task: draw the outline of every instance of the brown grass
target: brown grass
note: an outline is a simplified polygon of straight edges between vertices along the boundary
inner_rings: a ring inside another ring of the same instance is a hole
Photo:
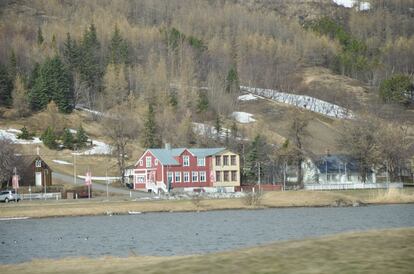
[[[414,203],[414,194],[405,192],[401,189],[389,188],[391,189],[385,190],[380,190],[373,194],[368,200],[369,203]]]
[[[182,274],[193,273],[287,273],[377,273],[411,273],[414,268],[414,228],[399,229],[351,233],[306,240],[281,242],[258,247],[212,254],[175,257],[150,257],[132,256],[125,258],[104,257],[95,259],[89,258],[70,258],[55,260],[38,260],[21,264],[0,266],[0,273],[28,273],[32,274],[41,273],[141,273],[178,273]]]
[[[0,204],[0,217],[31,217],[35,218],[61,216],[76,216],[101,215],[111,211],[114,214],[126,214],[130,211],[151,212],[203,211],[214,210],[241,209],[269,208],[280,207],[308,207],[331,206],[350,206],[363,203],[373,204],[380,203],[409,203],[413,202],[413,192],[403,190],[399,195],[385,201],[382,199],[372,199],[377,196],[378,191],[362,191],[363,195],[356,191],[352,192],[335,192],[327,191],[323,192],[311,191],[269,192],[264,194],[259,205],[249,205],[243,202],[243,199],[202,199],[197,205],[191,200],[175,200],[171,201],[167,200],[153,201],[133,201],[125,199],[112,197],[110,201],[106,201],[101,199],[81,200],[39,201],[25,201],[18,203]]]

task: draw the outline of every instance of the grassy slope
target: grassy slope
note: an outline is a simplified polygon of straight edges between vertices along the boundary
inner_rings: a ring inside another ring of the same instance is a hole
[[[369,203],[414,203],[414,190],[408,190],[392,192],[388,192],[373,190],[357,191],[351,191],[341,192],[327,191],[323,192],[311,191],[269,192],[264,195],[260,205],[256,206],[251,206],[244,204],[243,199],[208,199],[202,200],[199,206],[198,206],[190,200],[162,201],[136,201],[113,199],[111,201],[89,200],[36,201],[34,202],[24,201],[18,204],[13,203],[7,204],[0,204],[0,217],[42,217],[65,216],[100,215],[110,212],[122,214],[126,214],[130,211],[150,212],[169,211],[182,211],[238,209],[270,208],[274,207],[325,206],[331,206],[339,203],[343,205],[352,205],[356,202]]]
[[[329,273],[411,273],[414,268],[414,228],[350,233],[308,240],[281,242],[259,247],[212,254],[183,257],[145,257],[133,256],[126,258],[101,258],[97,259],[81,258],[75,258],[56,260],[38,260],[24,264],[0,266],[0,272],[17,273],[156,273],[178,273],[182,274],[193,273]]]

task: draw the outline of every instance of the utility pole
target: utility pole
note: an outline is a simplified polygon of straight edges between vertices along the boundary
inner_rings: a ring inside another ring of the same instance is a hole
[[[74,184],[76,184],[77,183],[76,178],[76,151],[77,147],[75,143],[74,148],[74,152],[73,154],[74,158],[74,162],[73,167],[74,165],[74,171],[73,169],[74,174],[73,177],[74,177],[73,181],[74,179]]]
[[[286,173],[287,163],[288,162],[284,161],[283,170],[283,191],[287,190],[286,189]]]
[[[260,162],[258,162],[258,180],[259,192],[261,188],[261,181],[260,166]]]

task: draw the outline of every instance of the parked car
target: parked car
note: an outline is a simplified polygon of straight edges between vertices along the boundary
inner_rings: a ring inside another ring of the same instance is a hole
[[[21,199],[20,195],[15,193],[15,190],[5,190],[0,192],[0,202],[6,202],[12,201],[19,202]]]

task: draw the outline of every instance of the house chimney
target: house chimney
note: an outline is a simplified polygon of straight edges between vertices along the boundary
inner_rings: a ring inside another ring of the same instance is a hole
[[[171,146],[170,143],[165,143],[165,149],[170,150],[171,150]]]

